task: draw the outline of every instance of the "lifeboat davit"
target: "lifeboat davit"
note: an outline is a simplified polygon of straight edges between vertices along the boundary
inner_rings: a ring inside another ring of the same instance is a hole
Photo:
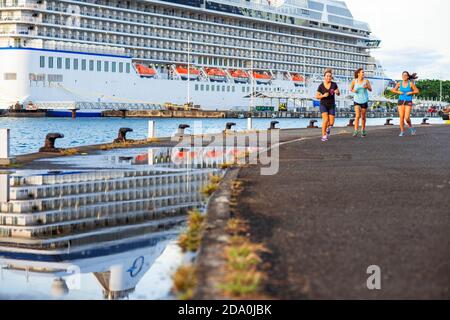
[[[268,84],[271,82],[272,78],[267,72],[260,72],[254,71],[253,74],[253,78],[256,80],[257,84]]]
[[[205,71],[209,78],[212,82],[226,82],[227,80],[227,75],[225,71],[221,69],[217,68],[205,68]]]
[[[237,69],[238,70],[230,70],[230,74],[233,79],[235,83],[248,83],[249,81],[249,75],[246,71]]]
[[[188,78],[191,80],[196,80],[200,76],[200,72],[197,68],[193,67],[188,68],[187,66],[177,66],[176,69],[177,73],[180,75],[183,80],[187,80]]]
[[[304,86],[305,82],[305,78],[302,76],[298,74],[292,74],[291,79],[294,83],[295,86]]]
[[[135,66],[136,70],[140,77],[145,77],[154,78],[157,73],[157,72],[154,68],[150,67],[147,67],[141,64],[135,64]]]

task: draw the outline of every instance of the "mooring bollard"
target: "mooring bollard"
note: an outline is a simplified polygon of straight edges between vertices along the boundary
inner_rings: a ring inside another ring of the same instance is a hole
[[[229,131],[231,131],[233,126],[236,126],[236,123],[232,122],[228,122],[227,124],[226,122],[226,126],[224,132],[223,130],[224,134],[231,132]]]
[[[250,116],[247,120],[247,130],[249,130],[249,131],[253,129],[253,122],[251,117]]]
[[[310,122],[308,126],[306,127],[309,129],[316,129],[319,127],[315,125],[318,121],[316,120],[310,120]]]
[[[11,157],[10,154],[10,129],[0,129],[0,165],[8,165],[14,163],[15,163],[15,158]]]
[[[226,123],[226,130],[231,130],[233,126],[236,126],[236,123],[231,122],[227,122],[229,123]]]
[[[185,129],[190,128],[190,126],[186,124],[181,124],[178,126],[178,130],[176,136],[177,136],[181,137],[185,135]]]
[[[421,124],[422,125],[430,125],[430,123],[428,123],[429,118],[423,118],[423,120]]]
[[[387,126],[391,126],[394,125],[390,122],[394,120],[392,118],[388,118],[387,120],[386,118],[386,123],[383,125]]]
[[[45,143],[43,147],[39,149],[39,152],[60,152],[61,150],[62,149],[56,148],[55,147],[55,140],[60,138],[64,138],[64,135],[59,133],[50,133],[46,135],[46,138]]]
[[[127,140],[126,136],[128,132],[133,132],[133,129],[129,128],[120,128],[118,132],[118,136],[114,141],[114,143],[119,143],[126,142]]]
[[[279,121],[271,121],[270,126],[268,130],[271,130],[280,129],[275,127],[277,126],[275,125],[279,124]]]
[[[155,121],[150,120],[148,123],[148,139],[152,139],[156,138],[156,132]]]
[[[351,120],[350,118],[348,125],[346,126],[350,127],[354,127],[354,124],[355,120],[353,117]]]

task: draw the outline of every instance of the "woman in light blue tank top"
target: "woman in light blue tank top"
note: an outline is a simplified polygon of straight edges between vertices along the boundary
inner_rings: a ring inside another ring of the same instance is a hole
[[[398,82],[395,88],[390,91],[399,95],[398,106],[398,110],[400,118],[400,129],[401,131],[400,136],[402,137],[406,135],[405,130],[405,126],[404,124],[406,120],[408,127],[411,135],[415,135],[417,129],[413,128],[410,116],[413,105],[413,95],[419,94],[419,91],[416,86],[414,82],[417,78],[417,73],[411,74],[405,70],[402,75],[402,81]]]
[[[361,136],[364,137],[367,135],[366,130],[366,113],[368,108],[369,96],[368,92],[373,90],[369,81],[370,80],[365,79],[365,75],[364,70],[361,68],[355,71],[355,78],[352,82],[351,86],[351,90],[354,94],[355,123],[355,129],[353,135],[355,137],[357,137],[359,133],[359,128],[360,118],[362,121],[362,129]]]

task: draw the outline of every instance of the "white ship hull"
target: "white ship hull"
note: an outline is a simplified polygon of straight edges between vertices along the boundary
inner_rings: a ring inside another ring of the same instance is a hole
[[[252,84],[234,83],[231,79],[224,83],[220,83],[205,79],[197,81],[188,81],[174,78],[169,79],[167,74],[159,74],[154,78],[140,77],[133,67],[133,59],[129,57],[27,48],[0,48],[0,87],[0,108],[5,109],[15,104],[17,101],[25,106],[29,104],[39,108],[65,110],[79,108],[84,111],[124,108],[157,108],[167,103],[184,104],[189,100],[205,110],[249,110],[252,100],[248,97],[252,89]],[[280,94],[286,97],[294,95],[298,98],[288,100],[288,109],[303,106],[313,106],[312,100],[321,77],[318,75],[307,82],[306,88],[288,80],[278,79],[273,80],[268,84],[261,85],[254,83],[254,91]],[[348,94],[348,79],[337,79],[344,96],[338,100],[338,107],[348,107],[352,102],[344,97]],[[390,80],[379,78],[371,78],[374,88],[373,96],[380,96]],[[274,106],[277,111],[279,99],[254,99],[254,105]],[[82,70],[82,60],[85,60],[86,70]],[[114,73],[111,69],[113,62],[117,65]],[[75,59],[77,62],[77,70],[74,70]],[[90,64],[94,65],[93,70],[89,70]],[[105,72],[105,63],[109,65]],[[119,64],[123,66],[119,73]],[[53,64],[50,69],[50,58]],[[86,106],[80,108],[80,104]]]

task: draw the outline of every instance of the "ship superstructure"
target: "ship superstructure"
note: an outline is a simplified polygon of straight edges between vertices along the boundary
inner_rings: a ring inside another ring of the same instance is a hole
[[[271,0],[182,0],[146,1],[92,0],[79,1],[0,0],[0,78],[1,106],[5,108],[17,101],[44,108],[91,109],[135,107],[153,108],[166,102],[179,103],[193,102],[205,109],[249,109],[251,92],[286,93],[286,97],[310,98],[325,68],[333,68],[337,82],[341,83],[344,95],[348,94],[348,85],[356,68],[363,67],[374,84],[376,96],[381,94],[388,81],[370,54],[370,50],[379,47],[380,41],[372,36],[368,25],[354,19],[344,2],[331,0]]]

